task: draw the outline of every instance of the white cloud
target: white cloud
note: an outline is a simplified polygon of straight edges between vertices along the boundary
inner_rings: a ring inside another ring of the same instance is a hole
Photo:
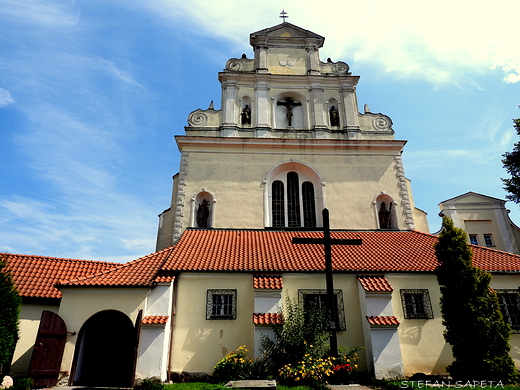
[[[5,107],[12,103],[14,103],[14,100],[11,95],[10,92],[2,88],[0,88],[0,107]]]
[[[375,64],[398,77],[424,79],[434,84],[472,84],[472,76],[497,68],[503,70],[505,82],[518,82],[520,78],[520,53],[517,49],[517,16],[520,12],[520,3],[516,0],[498,0],[491,6],[476,6],[471,0],[442,0],[432,3],[407,0],[358,0],[347,2],[340,0],[331,0],[319,8],[314,1],[304,1],[288,0],[283,5],[289,16],[289,22],[327,37],[323,52],[337,60],[357,61]],[[184,2],[180,0],[154,0],[143,5],[153,12],[166,18],[180,20],[186,24],[187,33],[196,33],[223,37],[243,47],[244,36],[256,30],[277,24],[281,21],[278,17],[283,4],[273,0],[245,4],[237,0],[210,2],[203,0]]]

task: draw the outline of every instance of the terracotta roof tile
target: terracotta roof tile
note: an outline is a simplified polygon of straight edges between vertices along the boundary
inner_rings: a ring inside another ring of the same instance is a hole
[[[278,313],[253,313],[253,323],[256,325],[268,325],[279,324],[283,323],[283,317]]]
[[[218,230],[186,229],[162,269],[166,271],[233,271],[266,272],[324,271],[323,249],[322,245],[291,244],[292,237],[322,238],[323,232],[303,231],[240,230]],[[431,272],[435,270],[437,263],[433,245],[439,239],[435,236],[415,231],[331,231],[332,238],[347,239],[362,239],[363,244],[358,246],[338,245],[332,247],[333,267],[336,271],[357,272]],[[520,256],[479,246],[472,246],[475,265],[487,271],[506,272],[520,272]]]
[[[22,297],[45,298],[61,298],[62,294],[54,285],[61,279],[73,279],[113,269],[121,265],[120,263],[115,263],[99,261],[81,260],[39,256],[12,254],[1,254],[7,256],[7,264],[12,273],[13,279],[17,289]]]
[[[58,285],[61,286],[89,286],[134,287],[152,287],[156,282],[156,277],[161,267],[168,258],[174,247],[170,247],[132,261],[125,264],[121,264],[117,267],[94,275],[68,280],[61,280]]]
[[[283,289],[283,281],[281,275],[253,275],[253,287],[256,289]]]
[[[398,320],[395,316],[368,316],[366,317],[371,326],[397,326],[400,324]]]
[[[357,277],[357,278],[364,290],[368,292],[392,292],[393,288],[386,278],[382,275],[361,275]]]
[[[158,275],[157,277],[156,275],[155,282],[158,283],[168,283],[172,282],[175,278],[175,276],[171,275]]]
[[[146,316],[141,320],[142,324],[147,325],[163,325],[167,323],[169,318],[169,316]]]

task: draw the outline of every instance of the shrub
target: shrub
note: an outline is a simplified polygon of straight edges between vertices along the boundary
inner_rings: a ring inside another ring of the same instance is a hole
[[[159,378],[152,378],[150,379],[145,379],[138,385],[133,388],[136,390],[164,390],[164,385]]]
[[[231,351],[222,359],[218,362],[214,368],[213,377],[216,382],[227,382],[231,380],[260,379],[269,379],[270,375],[265,361],[259,360],[255,360],[247,356],[248,352],[245,345],[241,345],[236,351]]]
[[[314,389],[326,389],[326,378],[333,374],[334,363],[334,359],[330,357],[326,358],[316,358],[307,353],[303,358],[303,359],[295,364],[287,364],[280,369],[278,373],[281,380],[288,385],[296,385],[298,384],[311,387]]]
[[[327,321],[322,312],[313,305],[309,305],[306,310],[300,306],[297,301],[293,301],[287,295],[282,312],[283,319],[283,323],[272,327],[275,337],[273,341],[265,335],[262,339],[262,345],[266,357],[277,371],[283,366],[289,364],[297,364],[306,354],[310,354],[313,358],[321,358],[327,355],[329,347],[327,335],[324,331],[324,325]]]

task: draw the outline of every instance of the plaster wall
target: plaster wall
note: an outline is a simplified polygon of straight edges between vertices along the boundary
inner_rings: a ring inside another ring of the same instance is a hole
[[[405,372],[405,376],[410,376],[415,373],[438,374],[446,374],[445,367],[452,362],[451,347],[445,343],[443,335],[444,328],[439,306],[440,298],[440,290],[435,275],[431,274],[385,274],[386,277],[394,289],[392,293],[392,301],[394,312],[400,323],[398,330]],[[400,289],[427,289],[430,297],[434,319],[405,319],[400,294]]]
[[[200,273],[181,273],[177,279],[178,286],[176,296],[176,321],[173,336],[173,345],[171,371],[176,372],[201,372],[212,373],[216,363],[228,353],[242,345],[246,345],[252,350],[254,343],[254,327],[252,317],[254,306],[254,295],[252,274]],[[237,289],[237,316],[235,320],[206,320],[206,313],[207,289]]]
[[[158,285],[150,290],[146,303],[145,316],[169,316],[170,318],[166,324],[148,325],[142,325],[139,346],[139,353],[136,371],[137,377],[143,378],[158,377],[166,381],[167,368],[170,344],[170,327],[172,319],[172,300],[173,288],[172,283]]]
[[[176,372],[201,372],[212,373],[214,365],[228,353],[242,345],[247,345],[251,358],[259,348],[260,332],[270,332],[269,328],[255,327],[252,321],[255,297],[252,282],[252,274],[232,274],[220,273],[217,278],[213,273],[203,274],[183,273],[178,277],[178,282],[175,329],[173,333],[173,350],[171,371]],[[335,289],[341,289],[343,293],[347,331],[338,332],[338,345],[346,347],[363,346],[359,301],[353,297],[357,296],[357,281],[355,275],[335,275]],[[208,289],[237,289],[237,320],[206,320],[206,295]],[[320,273],[313,274],[283,273],[284,288],[282,294],[282,301],[287,296],[297,299],[299,289],[325,289],[325,275]],[[364,356],[360,357],[360,368],[365,369]]]
[[[386,328],[380,329],[376,328],[372,328],[370,332],[373,355],[374,363],[374,374],[377,379],[383,379],[403,378],[403,362],[401,358],[401,353],[398,333],[395,328]]]
[[[16,345],[11,368],[11,375],[19,376],[23,376],[27,375],[38,330],[42,313],[45,310],[58,313],[59,309],[59,305],[39,304],[31,304],[23,303],[20,310],[19,323],[19,339]]]
[[[293,161],[309,165],[319,174],[322,180],[323,199],[325,207],[329,208],[331,219],[331,229],[377,229],[377,215],[372,203],[375,196],[382,191],[391,196],[397,204],[398,228],[403,229],[407,228],[398,181],[396,177],[395,162],[391,151],[375,155],[369,151],[354,153],[344,150],[337,150],[330,154],[303,148],[291,153],[286,151],[281,153],[275,151],[263,149],[250,150],[246,153],[240,150],[228,150],[216,148],[206,152],[190,151],[185,191],[186,195],[182,215],[182,228],[192,226],[191,215],[191,197],[204,189],[213,193],[218,201],[214,206],[215,214],[213,228],[264,228],[265,197],[266,185],[271,185],[263,181],[268,173],[276,164]]]
[[[139,356],[136,371],[136,378],[146,378],[157,377],[164,381],[166,378],[168,358],[169,338],[169,323],[162,325],[144,325],[141,330],[139,349]]]
[[[79,332],[84,323],[93,315],[101,311],[108,310],[117,310],[127,315],[133,323],[135,323],[139,310],[144,309],[145,305],[145,301],[149,290],[148,288],[89,288],[61,287],[63,295],[58,315],[59,314],[65,322],[69,332],[75,331],[76,334],[69,337],[66,344],[62,362],[62,371],[70,371],[74,354],[75,345],[78,339]]]

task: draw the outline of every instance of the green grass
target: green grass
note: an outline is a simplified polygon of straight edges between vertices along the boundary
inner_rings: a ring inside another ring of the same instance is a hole
[[[189,383],[178,383],[165,385],[165,390],[225,390],[229,390],[222,384],[216,384],[201,382],[191,382]],[[277,385],[277,390],[313,390],[308,387],[303,386],[293,387],[289,387],[291,388],[285,386]]]

